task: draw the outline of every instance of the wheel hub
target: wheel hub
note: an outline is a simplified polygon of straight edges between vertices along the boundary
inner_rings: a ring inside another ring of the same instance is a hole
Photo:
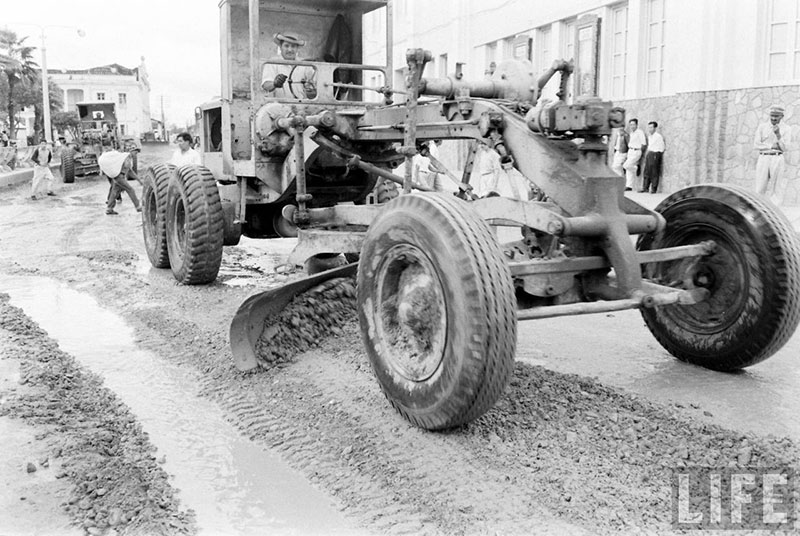
[[[400,245],[393,248],[387,253],[379,270],[377,303],[378,311],[378,327],[390,363],[401,375],[412,381],[424,381],[432,376],[440,366],[443,356],[446,338],[447,314],[442,286],[431,262],[423,252],[414,246]]]

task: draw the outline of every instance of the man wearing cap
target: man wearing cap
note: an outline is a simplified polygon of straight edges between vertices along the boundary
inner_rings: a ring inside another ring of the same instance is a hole
[[[311,99],[315,98],[317,93],[314,81],[315,70],[308,66],[297,66],[284,64],[268,63],[264,65],[262,76],[262,87],[270,97],[283,98],[306,98]],[[299,48],[305,45],[305,41],[296,34],[288,32],[274,34],[274,40],[279,46],[280,53],[269,60],[280,60],[299,61],[297,55]],[[294,84],[291,88],[287,87],[290,83]],[[288,80],[290,75],[293,80]]]
[[[791,130],[789,126],[780,124],[784,114],[784,108],[775,105],[770,107],[769,114],[770,122],[761,124],[757,129],[754,140],[755,149],[759,151],[756,167],[756,191],[760,194],[768,194],[774,196],[779,179],[784,167],[784,161],[783,154],[791,142]]]

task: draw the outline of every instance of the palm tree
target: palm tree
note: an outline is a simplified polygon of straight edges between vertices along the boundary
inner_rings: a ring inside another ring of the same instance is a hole
[[[1,72],[6,76],[8,84],[8,96],[7,109],[10,132],[10,137],[16,137],[15,112],[15,95],[14,90],[18,83],[26,81],[33,83],[37,80],[37,71],[38,65],[33,59],[33,52],[37,48],[25,45],[26,37],[19,39],[15,32],[5,29],[0,29],[0,52],[16,61],[16,66],[7,67]]]

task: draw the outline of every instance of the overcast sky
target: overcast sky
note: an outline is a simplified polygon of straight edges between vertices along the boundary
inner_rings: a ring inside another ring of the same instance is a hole
[[[193,107],[220,93],[219,22],[218,0],[0,0],[0,27],[7,27],[21,36],[30,36],[27,42],[37,47],[35,55],[37,63],[41,64],[41,31],[30,23],[45,26],[48,69],[81,69],[114,63],[133,68],[139,65],[140,57],[144,56],[151,87],[151,115],[160,119],[160,99],[163,94],[166,121],[181,126],[188,122],[193,123]],[[75,28],[82,28],[86,34],[82,39]]]

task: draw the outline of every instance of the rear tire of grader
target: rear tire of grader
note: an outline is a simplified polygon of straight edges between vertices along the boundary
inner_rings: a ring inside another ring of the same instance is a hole
[[[640,237],[637,249],[646,250],[692,244],[713,239],[718,246],[714,254],[696,260],[688,259],[644,265],[644,276],[664,285],[707,288],[711,293],[707,300],[694,305],[673,305],[641,310],[645,323],[662,346],[680,360],[714,370],[731,371],[753,365],[769,357],[786,343],[800,322],[800,246],[793,228],[783,214],[760,196],[742,188],[728,185],[703,185],[683,189],[665,199],[656,209],[666,218],[667,226],[662,235],[650,234]]]
[[[182,284],[190,285],[210,283],[216,279],[221,263],[223,244],[223,213],[215,178],[206,167],[186,165],[179,168],[173,173],[169,184],[167,196],[166,229],[169,261],[174,276]]]
[[[74,159],[75,153],[73,149],[69,147],[65,147],[61,155],[61,173],[63,182],[69,184],[74,183],[75,177],[75,163]]]
[[[491,408],[502,394],[512,371],[516,340],[516,303],[510,272],[494,236],[486,223],[464,202],[454,197],[437,194],[408,194],[393,200],[369,228],[362,249],[358,275],[358,311],[362,337],[375,374],[386,397],[405,418],[417,426],[431,430],[452,428],[474,420]]]
[[[166,225],[167,195],[170,179],[176,167],[171,164],[158,164],[148,168],[144,175],[142,183],[142,216],[144,244],[151,264],[156,268],[169,268],[170,264],[168,254]]]

